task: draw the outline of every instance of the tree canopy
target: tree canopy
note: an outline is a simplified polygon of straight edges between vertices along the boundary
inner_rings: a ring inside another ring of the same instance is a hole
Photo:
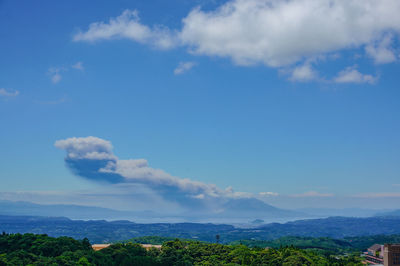
[[[152,248],[147,250],[137,243],[130,242],[113,244],[107,248],[94,252],[88,239],[78,240],[68,237],[53,238],[46,235],[24,234],[7,234],[3,233],[0,237],[0,265],[161,265],[269,265],[360,265],[358,258],[349,256],[345,257],[327,256],[308,250],[304,250],[291,246],[283,246],[279,248],[272,248],[248,247],[242,244],[234,245],[213,244],[196,241],[188,241],[176,239],[164,242],[161,250]],[[149,237],[148,240],[162,240],[155,237]]]

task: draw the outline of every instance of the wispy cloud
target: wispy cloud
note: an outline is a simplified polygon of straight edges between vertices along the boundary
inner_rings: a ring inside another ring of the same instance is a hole
[[[19,95],[21,93],[17,90],[13,90],[2,88],[0,88],[0,96],[5,97],[15,97]]]
[[[274,197],[279,196],[279,193],[273,192],[259,192],[259,195],[263,197]]]
[[[72,65],[71,67],[74,69],[76,69],[82,71],[84,70],[83,62],[79,61],[78,62]]]
[[[147,44],[163,49],[168,49],[176,46],[176,38],[173,32],[171,32],[168,28],[161,26],[156,26],[151,28],[141,23],[138,14],[138,10],[125,10],[121,15],[115,18],[111,18],[108,23],[100,22],[95,22],[89,25],[89,29],[85,32],[78,32],[73,38],[74,41],[87,41],[92,42],[100,40],[119,39],[126,38],[140,43]]]
[[[394,62],[398,59],[396,54],[400,53],[398,52],[400,51],[395,51],[393,47],[393,36],[392,34],[388,34],[382,39],[378,41],[380,42],[370,44],[366,46],[365,50],[368,55],[373,58],[376,64],[384,64]]]
[[[318,79],[318,74],[316,70],[312,67],[311,62],[305,62],[305,63],[299,66],[295,67],[292,71],[290,76],[289,79],[293,81],[305,82],[314,80]]]
[[[383,192],[381,193],[367,193],[356,195],[353,197],[360,198],[400,198],[400,192]]]
[[[322,193],[315,191],[309,191],[301,194],[294,194],[289,196],[294,197],[298,197],[300,198],[305,197],[332,197],[335,195],[331,193]]]
[[[62,78],[61,74],[60,73],[66,69],[62,68],[56,68],[52,67],[48,69],[48,73],[53,84],[56,84],[60,82]]]
[[[359,83],[357,84],[365,83],[374,84],[378,79],[379,78],[368,74],[364,74],[360,73],[357,69],[357,66],[351,66],[353,67],[348,67],[345,69],[339,72],[337,76],[333,79],[334,82],[339,83]]]
[[[51,81],[55,84],[59,83],[62,79],[63,78],[61,73],[69,71],[71,68],[75,70],[84,71],[85,67],[84,69],[83,62],[81,61],[76,62],[76,63],[66,67],[67,66],[57,67],[50,67],[47,72],[50,77]]]
[[[197,64],[194,62],[180,62],[178,66],[174,69],[174,73],[175,75],[179,75],[183,74],[193,68]]]

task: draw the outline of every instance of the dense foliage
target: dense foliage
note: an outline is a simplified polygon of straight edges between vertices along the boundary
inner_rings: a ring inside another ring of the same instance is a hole
[[[359,259],[352,257],[324,256],[311,251],[303,250],[293,247],[283,247],[275,249],[250,248],[244,245],[232,245],[212,244],[195,241],[186,241],[176,240],[165,242],[161,250],[155,249],[146,250],[136,243],[118,243],[96,252],[92,250],[87,239],[80,241],[67,237],[54,238],[44,235],[24,234],[1,234],[0,239],[0,265],[161,265],[287,265],[360,265]]]
[[[91,245],[87,239],[80,241],[67,237],[52,238],[45,235],[23,234],[13,234],[9,235],[4,233],[0,237],[0,265],[26,265],[34,263],[36,265],[69,265],[68,261],[77,261],[92,251]]]
[[[333,255],[355,254],[358,255],[374,244],[378,243],[382,244],[387,243],[400,243],[400,235],[377,235],[373,236],[349,237],[342,239],[335,239],[327,237],[320,237],[316,238],[312,237],[299,237],[293,236],[283,237],[273,240],[239,240],[230,242],[229,245],[244,245],[251,248],[265,248],[267,247],[276,249],[281,247],[290,246],[305,250],[309,250],[326,256]],[[153,236],[146,236],[144,237],[139,237],[130,239],[123,242],[124,243],[136,243],[160,245],[168,241],[174,240],[176,238]],[[186,242],[195,240],[180,239]]]
[[[267,247],[278,248],[284,246],[293,246],[302,249],[313,250],[323,254],[345,254],[364,251],[369,247],[377,243],[383,244],[386,243],[400,243],[400,235],[376,235],[374,236],[348,237],[341,239],[334,239],[326,237],[320,237],[316,238],[310,237],[296,237],[292,236],[279,238],[274,240],[244,240],[234,241],[229,244],[233,245],[242,244],[251,247],[258,247],[263,248]]]
[[[133,238],[126,240],[120,242],[123,243],[133,243],[144,244],[161,245],[166,242],[175,240],[177,238],[172,237],[168,237],[152,236],[142,236],[144,237],[139,237]],[[191,241],[189,240],[183,239],[179,239],[185,241]]]
[[[245,245],[249,247],[255,247],[266,248],[264,247],[278,248],[284,246],[293,246],[297,248],[309,250],[313,250],[321,254],[340,254],[352,252],[357,251],[348,241],[335,239],[324,237],[319,238],[305,237],[284,237],[274,240],[265,241],[261,240],[245,240],[235,241],[230,244],[234,245],[241,244]]]
[[[390,243],[400,243],[400,235],[375,235],[373,236],[368,236],[348,237],[344,238],[344,240],[350,244],[355,250],[361,251],[365,250],[372,245],[377,243],[381,244]]]

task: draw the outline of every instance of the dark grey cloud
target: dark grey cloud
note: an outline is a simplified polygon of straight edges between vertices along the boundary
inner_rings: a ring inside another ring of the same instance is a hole
[[[76,175],[92,181],[97,182],[116,184],[140,184],[145,185],[159,195],[168,200],[179,202],[182,205],[199,208],[204,208],[217,202],[223,201],[228,196],[233,196],[234,192],[230,189],[222,190],[211,184],[207,184],[200,182],[176,177],[160,169],[151,168],[146,159],[138,159],[120,160],[112,151],[113,147],[110,142],[96,137],[88,137],[84,138],[70,138],[63,140],[56,141],[55,146],[66,151],[65,164]]]
[[[75,175],[86,178],[90,180],[97,181],[102,181],[112,183],[119,183],[124,182],[124,178],[121,175],[110,172],[101,172],[98,170],[105,167],[110,162],[109,160],[85,159],[77,159],[65,158],[65,162],[68,167]]]

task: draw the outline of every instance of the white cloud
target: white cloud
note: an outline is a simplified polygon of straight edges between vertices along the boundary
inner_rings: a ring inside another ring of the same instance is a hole
[[[79,61],[69,67],[61,66],[63,67],[52,67],[48,69],[48,74],[50,77],[51,81],[55,84],[59,83],[62,79],[62,75],[61,74],[62,72],[66,72],[70,70],[72,68],[77,70],[84,71],[84,69],[83,62]]]
[[[335,194],[327,193],[322,193],[314,191],[308,191],[310,192],[306,192],[302,194],[295,194],[290,196],[293,197],[301,197],[299,198],[306,197],[333,197],[334,195]]]
[[[363,74],[359,72],[356,68],[358,67],[356,66],[351,66],[353,67],[348,67],[345,69],[339,72],[337,76],[334,78],[334,82],[339,83],[368,83],[372,84],[376,82],[378,78],[368,74]]]
[[[8,90],[4,88],[0,88],[0,96],[7,97],[15,97],[19,95],[21,93],[17,90]]]
[[[51,79],[54,84],[58,83],[62,78],[62,77],[58,72],[56,73],[53,75],[52,75]]]
[[[63,68],[57,68],[51,67],[53,68],[49,68],[48,72],[50,76],[51,81],[55,84],[56,84],[61,81],[62,77],[60,73],[60,72],[64,70]]]
[[[341,51],[361,48],[379,64],[396,61],[393,39],[400,33],[400,17],[397,12],[400,8],[400,0],[289,0],[230,0],[213,10],[203,10],[199,7],[195,8],[184,18],[180,29],[170,29],[164,26],[149,26],[141,23],[137,10],[126,10],[118,17],[110,18],[108,22],[95,22],[89,25],[87,31],[81,31],[74,36],[72,40],[92,42],[99,40],[121,39],[123,38],[162,49],[168,49],[176,47],[186,47],[191,54],[222,57],[231,59],[235,64],[244,66],[258,64],[274,67],[290,67],[294,64],[304,62],[300,66],[293,68],[290,79],[294,81],[305,81],[318,80],[318,74],[307,61],[311,58],[333,54],[339,56]],[[369,75],[363,75],[354,69],[343,77],[338,77],[336,82],[359,82],[372,83],[375,79]],[[180,75],[194,66],[189,64],[180,66],[173,72]],[[336,58],[326,57],[332,61]]]
[[[71,66],[72,68],[83,71],[84,69],[83,62],[80,61]]]
[[[67,159],[89,159],[96,160],[94,159],[103,160],[109,159],[112,160],[116,158],[113,154],[112,151],[113,148],[111,142],[95,137],[90,136],[85,138],[71,138],[63,140],[59,140],[55,142],[55,147],[65,150],[67,153]]]
[[[174,70],[174,74],[176,75],[180,75],[188,71],[193,68],[197,64],[194,62],[180,62],[178,66]]]
[[[153,186],[167,186],[179,188],[180,190],[193,194],[197,193],[204,194],[208,196],[216,196],[221,195],[222,192],[214,185],[210,184],[205,184],[201,182],[175,177],[162,170],[149,167],[146,159],[131,159],[129,160],[118,160],[114,162],[110,162],[106,167],[99,170],[98,172],[118,174],[125,178],[125,182],[137,182],[149,184]]]
[[[263,197],[280,196],[279,195],[279,194],[275,192],[259,192],[259,195]]]
[[[318,78],[318,73],[312,68],[311,63],[307,62],[302,65],[298,66],[293,69],[289,79],[293,81],[297,81],[304,82],[314,80]]]
[[[378,39],[384,31],[400,31],[400,17],[397,13],[400,8],[400,1],[396,0],[290,0],[286,1],[274,0],[232,0],[223,5],[219,9],[211,11],[203,11],[198,8],[192,11],[183,21],[184,25],[180,35],[181,41],[192,49],[194,53],[205,55],[227,57],[232,59],[236,64],[243,65],[262,63],[269,66],[282,66],[298,62],[303,58],[366,45]]]
[[[115,18],[111,18],[108,23],[100,22],[96,22],[89,25],[89,29],[85,32],[78,32],[73,38],[74,41],[87,41],[91,42],[99,40],[117,39],[126,38],[140,43],[153,45],[162,49],[167,49],[176,45],[176,39],[168,28],[160,26],[156,26],[152,28],[149,27],[140,23],[140,19],[136,10],[125,10],[121,15]]]
[[[200,194],[192,196],[193,198],[202,200],[203,198],[204,200],[205,196],[204,194]]]
[[[391,34],[387,34],[380,42],[376,43],[370,44],[366,46],[366,50],[367,54],[373,58],[376,64],[382,64],[389,63],[393,62],[397,60],[397,58],[395,54],[396,53],[392,47],[393,39],[393,35]]]

